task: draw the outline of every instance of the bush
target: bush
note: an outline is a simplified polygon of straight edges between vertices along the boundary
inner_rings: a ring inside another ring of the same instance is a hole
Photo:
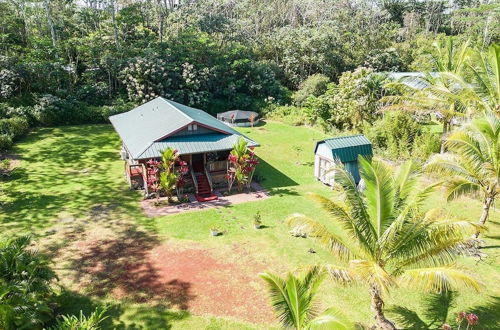
[[[0,134],[0,151],[4,151],[10,149],[13,143],[12,138],[10,135],[4,134]]]
[[[99,108],[100,110],[100,117],[101,115],[103,121],[107,122],[110,116],[125,112],[135,108],[135,104],[130,102],[126,102],[122,100],[118,100],[120,101],[112,105],[108,106],[103,106]]]
[[[430,132],[423,130],[421,125],[410,114],[403,112],[390,112],[385,114],[383,118],[377,121],[371,126],[365,127],[364,131],[370,141],[373,143],[374,147],[381,149],[382,154],[395,159],[418,158],[425,159],[431,154],[439,150],[440,141],[438,137]]]
[[[313,124],[313,115],[311,109],[298,107],[294,106],[276,106],[270,111],[266,113],[266,118],[277,120],[281,121],[294,126],[309,125]]]
[[[326,76],[322,74],[315,74],[310,76],[300,84],[298,91],[294,93],[293,98],[296,105],[303,105],[303,104],[309,96],[317,97],[325,93],[327,89],[328,84],[330,83],[330,79]]]
[[[45,94],[37,98],[37,103],[34,108],[34,118],[42,125],[47,126],[71,124],[94,123],[103,121],[100,107],[90,107],[83,103],[70,98],[65,99],[51,94]]]
[[[54,297],[54,293],[52,287],[52,282],[56,279],[56,275],[51,269],[46,258],[29,248],[31,241],[29,237],[21,237],[0,242],[0,280],[1,302],[0,325],[0,329],[38,329],[42,327],[45,322],[49,321],[52,317],[52,310],[51,305]]]
[[[9,135],[14,141],[20,137],[24,136],[28,131],[29,127],[29,123],[25,118],[17,117],[5,119],[0,119],[0,134]]]

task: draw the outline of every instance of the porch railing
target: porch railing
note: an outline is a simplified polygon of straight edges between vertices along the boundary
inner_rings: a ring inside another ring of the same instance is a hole
[[[198,192],[198,183],[196,177],[196,176],[192,167],[193,166],[189,166],[190,170],[190,172],[193,182],[193,186],[194,184],[196,195]]]
[[[208,168],[207,164],[204,169],[206,177],[208,181],[210,188],[211,193],[213,190],[213,186],[211,177],[210,172],[208,169]]]

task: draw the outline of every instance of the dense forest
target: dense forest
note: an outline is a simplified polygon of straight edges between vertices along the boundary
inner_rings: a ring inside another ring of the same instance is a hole
[[[0,1],[0,119],[0,149],[6,149],[31,126],[105,122],[109,115],[130,109],[134,106],[157,96],[161,96],[215,113],[231,109],[249,109],[267,113],[282,105],[299,106],[278,110],[278,116],[286,116],[294,112],[307,112],[306,120],[301,113],[296,124],[308,121],[326,128],[359,128],[366,118],[346,123],[345,105],[355,98],[366,97],[365,107],[376,108],[375,102],[382,94],[383,77],[366,79],[372,72],[431,71],[435,69],[429,58],[434,43],[442,43],[447,36],[453,36],[456,46],[468,42],[470,47],[484,49],[500,40],[500,6],[494,2],[469,0],[447,1],[382,0],[378,1],[277,0],[264,2],[251,0],[166,1],[90,1],[45,0],[41,1]],[[308,97],[325,93],[331,98],[321,103]]]

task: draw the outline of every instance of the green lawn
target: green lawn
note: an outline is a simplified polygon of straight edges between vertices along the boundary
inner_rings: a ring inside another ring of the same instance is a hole
[[[283,221],[288,215],[298,212],[312,217],[335,229],[325,213],[306,196],[307,191],[336,197],[332,191],[315,180],[313,176],[313,152],[314,142],[324,137],[323,133],[304,127],[297,127],[271,122],[256,128],[241,128],[242,132],[260,143],[257,153],[261,160],[257,173],[262,185],[272,193],[272,197],[261,201],[239,204],[226,208],[180,214],[166,217],[146,218],[137,204],[142,199],[139,192],[129,191],[123,176],[123,165],[118,156],[120,142],[110,125],[97,125],[38,129],[17,145],[13,153],[21,156],[21,163],[10,180],[1,183],[2,212],[0,216],[3,237],[28,233],[33,235],[42,247],[53,256],[60,274],[72,271],[72,264],[60,259],[65,249],[79,238],[78,234],[96,226],[118,228],[123,225],[130,230],[142,230],[146,236],[159,240],[223,251],[240,246],[253,258],[270,266],[268,270],[280,272],[324,261],[335,263],[334,259],[312,241],[291,237]],[[124,329],[150,329],[165,328],[220,329],[271,328],[269,323],[253,324],[237,318],[194,315],[187,311],[171,308],[168,302],[141,303],[125,300],[117,301],[105,296],[90,295],[73,280],[61,278],[61,283],[69,289],[61,297],[64,312],[87,310],[106,302],[112,304],[108,325]],[[463,292],[455,294],[454,304],[448,313],[448,321],[452,322],[456,312],[462,310],[478,312],[481,325],[474,329],[491,329],[499,327],[500,291],[499,247],[500,231],[500,217],[498,211],[492,213],[484,251],[489,256],[483,261],[464,260],[462,263],[476,272],[485,284],[483,293]],[[445,311],[443,302],[432,301],[431,296],[409,291],[396,289],[387,300],[387,307],[408,321],[423,322],[431,328],[440,326],[437,321]],[[339,287],[326,280],[321,291],[320,298],[322,307],[338,306],[354,320],[369,324],[371,320],[368,292],[365,287]],[[439,192],[433,196],[429,207],[445,207],[452,215],[473,220],[477,219],[480,212],[480,203],[467,199],[446,203]],[[71,235],[53,235],[65,224],[73,221],[79,225]],[[251,228],[252,217],[258,210],[262,214],[262,223],[268,227],[257,231]],[[216,239],[208,235],[209,228],[214,226],[227,232]],[[259,285],[260,278],[249,269],[249,286]],[[309,248],[315,249],[317,254],[308,253]],[[294,146],[303,149],[297,155]]]

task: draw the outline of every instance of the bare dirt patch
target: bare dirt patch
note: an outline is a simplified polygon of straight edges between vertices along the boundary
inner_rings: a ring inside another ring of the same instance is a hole
[[[269,322],[274,322],[274,317],[269,305],[265,286],[258,276],[257,273],[270,269],[268,264],[254,260],[250,256],[242,254],[238,256],[238,250],[233,248],[233,255],[229,258],[225,258],[226,251],[208,250],[196,245],[182,246],[166,242],[153,249],[149,254],[149,259],[157,270],[162,282],[166,283],[180,279],[191,284],[191,291],[194,296],[189,305],[191,312],[200,315],[207,314],[232,317],[256,323]]]

